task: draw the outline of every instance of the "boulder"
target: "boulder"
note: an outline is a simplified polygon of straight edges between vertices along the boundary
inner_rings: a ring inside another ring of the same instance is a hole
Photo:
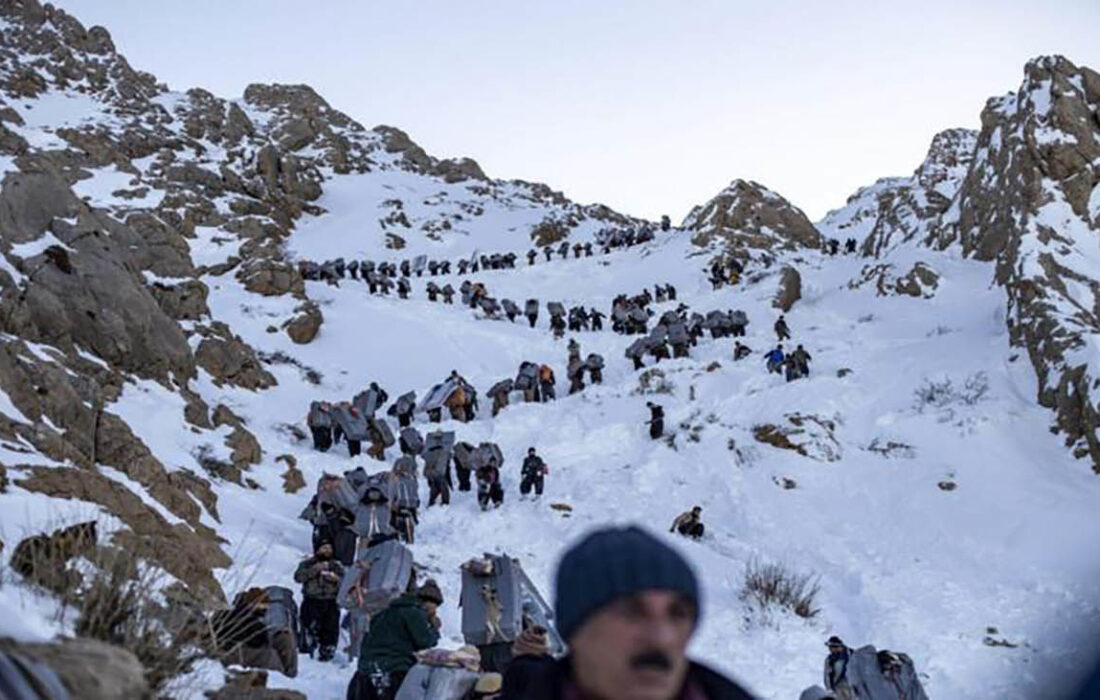
[[[251,465],[259,464],[262,460],[262,450],[258,441],[252,433],[242,426],[237,426],[226,439],[225,444],[232,450],[230,459],[237,468],[244,469]]]
[[[773,301],[772,305],[784,312],[788,312],[801,297],[801,276],[797,269],[791,266],[784,266],[780,275],[780,279],[776,295]]]
[[[816,460],[832,462],[840,460],[842,456],[842,448],[835,436],[837,420],[815,415],[794,413],[785,415],[783,420],[777,424],[758,424],[752,428],[753,437],[758,441],[780,449],[791,450],[802,456]]]
[[[265,389],[277,383],[274,377],[264,369],[253,349],[237,336],[230,333],[228,327],[219,322],[215,322],[208,328],[204,327],[199,332],[204,335],[195,354],[196,363],[211,375],[215,384],[220,386],[226,383],[246,389]]]
[[[0,640],[0,648],[6,652],[19,654],[41,663],[53,670],[74,699],[85,700],[119,700],[123,698],[137,700],[152,700],[154,696],[145,679],[145,670],[136,656],[126,649],[99,641],[85,638],[75,638],[47,644],[16,643],[11,640]]]
[[[284,328],[292,341],[298,344],[307,344],[313,341],[316,337],[324,320],[323,315],[319,307],[314,302],[308,302],[299,307],[298,312],[295,316],[284,324]]]
[[[237,277],[244,285],[248,291],[266,296],[275,296],[291,293],[301,296],[304,292],[304,284],[296,268],[288,262],[267,258],[262,258],[247,262],[238,269]]]

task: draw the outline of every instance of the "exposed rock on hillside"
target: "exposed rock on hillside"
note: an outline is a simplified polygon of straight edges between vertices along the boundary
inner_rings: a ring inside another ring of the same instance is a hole
[[[945,218],[936,235],[939,248],[959,243],[967,256],[996,262],[996,280],[1007,290],[1009,331],[1013,344],[1026,347],[1037,374],[1039,402],[1057,412],[1057,426],[1078,456],[1089,455],[1100,472],[1100,413],[1091,391],[1100,377],[1100,366],[1093,348],[1100,329],[1100,260],[1095,252],[1100,229],[1100,74],[1059,57],[1044,57],[1027,63],[1023,85],[1017,92],[990,100],[982,113],[982,128],[973,162],[956,200],[957,218]]]
[[[705,204],[694,208],[684,220],[682,227],[693,232],[693,242],[701,246],[716,240],[724,242],[729,249],[744,248],[769,251],[776,248],[821,248],[823,237],[801,210],[776,193],[757,183],[738,179]]]
[[[861,255],[879,257],[901,244],[911,241],[924,241],[947,210],[967,172],[977,139],[977,132],[965,129],[951,129],[939,133],[933,139],[925,160],[912,176],[884,178],[867,187],[862,188],[849,198],[845,206],[828,213],[818,226],[827,236],[843,240],[854,237],[859,243]]]

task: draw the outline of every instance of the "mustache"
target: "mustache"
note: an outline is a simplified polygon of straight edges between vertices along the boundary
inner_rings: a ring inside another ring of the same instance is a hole
[[[651,670],[670,671],[672,668],[672,660],[663,652],[656,650],[639,653],[630,659],[630,666],[632,670]]]

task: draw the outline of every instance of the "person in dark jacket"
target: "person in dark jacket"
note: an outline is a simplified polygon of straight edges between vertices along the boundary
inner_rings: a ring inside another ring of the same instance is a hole
[[[838,700],[853,700],[855,696],[846,674],[848,665],[851,655],[851,650],[838,636],[831,636],[826,643],[829,653],[825,661],[824,680],[826,688],[834,693]]]
[[[523,700],[531,688],[532,681],[553,666],[554,660],[550,654],[547,629],[531,622],[525,617],[525,627],[514,643],[512,649],[513,656],[504,674],[500,700]]]
[[[549,666],[528,684],[523,700],[564,700],[575,698],[677,700],[751,700],[751,695],[733,681],[687,658],[686,649],[701,617],[699,584],[690,566],[676,551],[639,527],[598,529],[566,552],[557,570],[555,617],[559,631],[569,645],[571,654]]]
[[[777,335],[778,341],[789,340],[791,336],[790,330],[784,316],[780,315],[774,325],[774,329]]]
[[[669,532],[677,532],[683,536],[698,540],[704,535],[705,528],[701,520],[701,506],[696,506],[690,511],[684,512],[675,519],[670,527]]]
[[[333,658],[339,638],[340,611],[336,599],[344,572],[343,564],[334,559],[332,544],[323,540],[313,556],[302,561],[295,572],[294,580],[303,585],[303,602],[300,612],[301,627],[304,635],[302,647],[303,652],[312,655],[316,643],[320,648],[318,659],[323,662]]]
[[[430,579],[414,593],[408,593],[396,599],[384,610],[371,619],[369,631],[362,641],[357,670],[348,688],[347,700],[393,700],[409,670],[416,662],[415,652],[434,647],[438,643],[441,624],[436,610],[444,602],[439,587]]]
[[[357,535],[352,528],[354,521],[354,514],[344,508],[339,507],[329,502],[325,502],[320,505],[321,514],[325,517],[314,527],[313,538],[313,547],[316,552],[324,541],[331,543],[335,559],[345,566],[349,566],[354,560],[357,542]]]
[[[799,344],[789,357],[789,361],[793,363],[801,376],[809,376],[809,363],[813,357]]]
[[[504,497],[504,492],[500,482],[500,469],[494,465],[489,464],[479,467],[475,474],[477,482],[478,502],[482,510],[487,510],[491,507],[501,507]]]
[[[650,437],[656,440],[663,436],[663,428],[664,414],[663,407],[652,402],[646,402],[651,412],[651,418],[648,422],[650,429]]]
[[[521,469],[521,482],[520,487],[521,499],[526,499],[527,495],[534,489],[536,499],[542,495],[544,487],[544,477],[549,471],[544,461],[536,453],[535,447],[530,447]]]
[[[591,329],[594,331],[602,331],[603,319],[607,316],[595,308],[591,308],[589,315],[591,322]]]

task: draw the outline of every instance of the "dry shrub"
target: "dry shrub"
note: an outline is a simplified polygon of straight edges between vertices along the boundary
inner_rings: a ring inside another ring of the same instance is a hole
[[[786,610],[804,619],[812,619],[821,611],[815,606],[815,599],[821,589],[817,577],[811,574],[800,574],[792,571],[783,565],[775,563],[765,564],[752,560],[746,566],[744,582],[739,598],[750,606],[753,612],[762,616],[766,619],[776,610]]]

